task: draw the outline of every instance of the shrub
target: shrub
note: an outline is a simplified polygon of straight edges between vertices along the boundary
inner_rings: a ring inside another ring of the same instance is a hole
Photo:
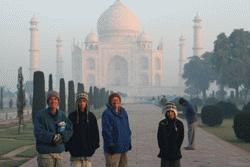
[[[194,98],[190,100],[191,103],[196,106],[202,106],[203,105],[203,101],[199,98]]]
[[[223,114],[222,110],[218,107],[214,105],[207,105],[209,106],[204,106],[202,109],[201,113],[201,117],[202,123],[207,125],[210,126],[214,126],[221,125],[223,121]]]
[[[234,103],[221,101],[217,103],[216,106],[218,106],[223,112],[224,119],[225,118],[231,118],[237,114],[238,112],[239,114],[239,110]]]
[[[241,112],[236,115],[234,119],[234,123],[233,127],[236,137],[246,142],[250,142],[250,112]]]
[[[245,112],[250,112],[250,102],[247,103],[247,104],[243,106],[242,111]]]

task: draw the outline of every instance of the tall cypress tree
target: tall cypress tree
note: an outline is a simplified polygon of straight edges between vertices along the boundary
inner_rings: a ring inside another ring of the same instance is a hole
[[[82,92],[84,92],[84,84],[82,83],[78,83],[77,88],[77,93]]]
[[[99,101],[98,96],[98,89],[95,85],[94,90],[93,103],[95,109],[99,108],[98,107],[98,99]]]
[[[42,109],[45,109],[46,105],[45,90],[45,84],[44,73],[41,71],[36,71],[35,73],[34,71],[33,86],[33,93],[32,110],[32,118],[33,124],[37,112]]]
[[[49,90],[47,91],[52,91],[53,89],[53,81],[52,74],[49,74]]]
[[[88,92],[89,99],[89,103],[88,101],[89,106],[93,106],[93,100],[94,102],[93,98],[94,94],[93,96],[93,88],[92,85],[89,89],[89,94]]]
[[[68,113],[69,113],[75,110],[76,106],[75,105],[75,96],[74,83],[73,81],[69,81],[68,84]]]
[[[63,78],[61,78],[60,81],[60,91],[59,95],[60,93],[60,98],[59,109],[63,111],[64,113],[66,111],[66,107],[65,92],[65,82]]]
[[[0,92],[0,109],[3,109],[3,87],[1,87]]]
[[[18,123],[19,127],[18,125],[18,134],[20,134],[21,126],[22,125],[24,120],[23,119],[23,110],[26,104],[25,94],[23,82],[22,68],[20,67],[18,70],[18,84],[17,101],[17,109]]]

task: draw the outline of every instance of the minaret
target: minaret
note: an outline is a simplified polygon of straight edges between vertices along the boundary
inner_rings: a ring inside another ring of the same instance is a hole
[[[58,37],[56,41],[57,42],[56,49],[57,47],[56,63],[56,87],[58,87],[59,89],[60,79],[64,77],[63,74],[63,54],[62,41],[60,37]]]
[[[185,64],[187,60],[186,55],[186,47],[185,43],[186,39],[184,37],[182,33],[179,39],[179,77],[182,78],[184,65]]]
[[[30,69],[29,67],[30,73],[30,81],[33,81],[33,74],[34,72],[39,70],[40,62],[40,58],[39,41],[39,37],[37,25],[38,23],[34,15],[31,19],[30,24],[31,25],[30,28],[31,35],[30,38],[30,51],[29,49],[30,55]]]
[[[179,91],[179,95],[183,95],[185,87],[184,81],[182,77],[184,68],[184,66],[187,60],[186,53],[186,46],[185,42],[186,40],[183,35],[182,33],[179,39],[179,72],[178,76],[179,74],[178,81]]]
[[[193,56],[201,56],[203,53],[203,49],[202,28],[201,23],[202,21],[198,14],[197,14],[194,19],[193,21],[194,23],[193,30],[194,28],[194,37],[193,41],[194,39],[193,48]]]

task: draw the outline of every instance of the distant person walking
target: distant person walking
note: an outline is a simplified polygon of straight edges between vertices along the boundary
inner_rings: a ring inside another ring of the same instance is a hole
[[[131,131],[129,125],[129,121],[127,113],[125,109],[121,105],[121,99],[120,95],[116,93],[112,93],[109,97],[108,103],[106,108],[102,115],[102,132],[104,143],[104,151],[106,163],[106,167],[128,167],[128,163],[127,152],[132,149],[131,148]]]
[[[72,125],[65,115],[63,111],[58,110],[59,98],[59,93],[53,91],[48,92],[47,101],[49,107],[45,109],[38,112],[35,118],[34,125],[34,133],[36,141],[36,149],[38,153],[37,159],[38,167],[60,167],[64,166],[63,163],[63,157],[62,153],[65,149],[64,144],[69,140],[72,135]]]
[[[84,92],[80,93],[78,93],[76,99],[77,109],[69,114],[69,118],[73,125],[73,135],[70,140],[66,145],[66,149],[70,152],[71,158],[70,157],[72,167],[92,167],[91,158],[94,153],[99,146],[99,132],[98,127],[97,120],[94,114],[88,110],[88,94]]]
[[[184,135],[184,127],[182,122],[178,119],[177,118],[177,111],[176,107],[174,103],[168,103],[164,106],[163,110],[165,111],[165,116],[166,118],[160,121],[158,129],[157,137],[158,141],[158,145],[160,149],[160,151],[158,155],[159,158],[161,158],[161,167],[181,167],[180,159],[182,158],[181,151],[180,151],[182,143],[183,143]]]
[[[196,128],[197,116],[196,112],[194,108],[191,104],[191,103],[186,100],[187,99],[181,98],[179,100],[179,104],[182,105],[184,110],[183,110],[185,117],[187,121],[188,131],[188,146],[185,147],[186,150],[194,150],[195,148],[195,134]]]

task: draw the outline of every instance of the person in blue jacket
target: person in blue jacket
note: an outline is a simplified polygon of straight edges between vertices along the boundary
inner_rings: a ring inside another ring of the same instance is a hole
[[[34,123],[34,133],[36,141],[36,149],[38,153],[37,159],[38,167],[63,167],[63,157],[62,152],[66,150],[64,145],[71,137],[73,132],[71,123],[65,115],[63,111],[58,110],[59,98],[59,94],[54,91],[49,91],[47,98],[48,108],[45,109],[38,112],[36,115]]]
[[[184,115],[187,121],[188,133],[188,146],[185,147],[186,150],[195,150],[195,136],[196,128],[197,116],[196,112],[194,108],[190,102],[183,98],[180,98],[179,100],[179,104],[183,106],[184,111]]]
[[[121,99],[120,95],[116,93],[112,93],[109,97],[108,103],[106,108],[102,115],[102,133],[104,144],[104,151],[106,163],[106,167],[128,167],[128,163],[127,152],[132,149],[131,148],[131,131],[129,125],[129,121],[127,113],[125,109],[121,105]]]

